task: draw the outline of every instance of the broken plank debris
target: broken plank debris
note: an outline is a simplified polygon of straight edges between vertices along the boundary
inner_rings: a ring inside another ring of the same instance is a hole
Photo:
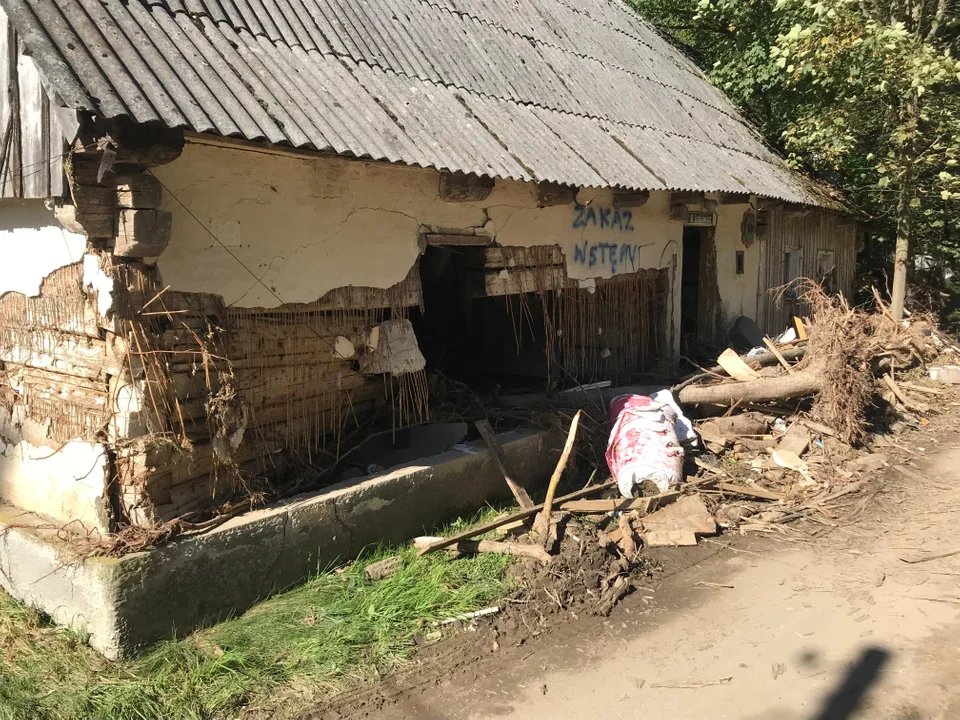
[[[560,507],[562,511],[577,513],[598,513],[638,511],[644,513],[673,502],[680,497],[680,493],[676,491],[668,491],[668,492],[644,498],[632,499],[614,498],[595,500],[580,500],[563,503]]]
[[[541,504],[527,510],[522,510],[514,514],[502,517],[488,523],[474,527],[453,536],[441,539],[424,547],[418,553],[418,557],[451,546],[464,539],[469,539],[493,530],[517,520],[522,520],[535,515],[543,509],[545,505]],[[613,479],[604,483],[577,491],[557,499],[557,503],[561,504],[567,501],[578,499],[615,487],[617,483]]]
[[[646,546],[651,548],[662,547],[680,547],[695,546],[698,544],[696,534],[691,530],[655,530],[645,532],[642,536],[642,540]]]
[[[713,517],[700,497],[696,495],[682,497],[676,502],[651,514],[643,519],[644,532],[645,537],[652,532],[662,532],[687,531],[700,535],[711,535],[717,533],[717,526]]]

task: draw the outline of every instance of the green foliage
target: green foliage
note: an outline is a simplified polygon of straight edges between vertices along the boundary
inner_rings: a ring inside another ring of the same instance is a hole
[[[419,558],[410,546],[394,554],[385,548],[360,559],[347,570],[324,572],[301,587],[269,599],[242,615],[181,640],[163,643],[141,658],[110,664],[88,648],[80,637],[46,623],[37,613],[16,603],[0,592],[0,720],[154,720],[158,718],[196,719],[236,717],[249,707],[265,708],[283,718],[326,693],[355,681],[375,677],[401,663],[414,647],[412,637],[424,623],[476,610],[496,600],[504,590],[503,578],[510,558],[488,553],[453,561],[443,552]],[[395,554],[402,558],[402,566],[391,578],[376,582],[367,581],[364,570],[367,564]],[[489,520],[494,511],[487,511],[478,521]]]
[[[888,267],[897,227],[911,227],[914,251],[960,268],[960,72],[960,27],[955,0],[692,0],[632,0],[637,10],[688,49],[710,76],[762,130],[770,143],[780,149],[794,166],[840,188],[857,208],[874,218],[877,254],[867,259]]]

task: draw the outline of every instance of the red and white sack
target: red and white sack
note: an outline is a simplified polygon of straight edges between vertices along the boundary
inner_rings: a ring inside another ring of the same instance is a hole
[[[610,406],[610,418],[613,425],[609,439],[606,456],[610,471],[624,497],[633,497],[635,489],[648,480],[654,482],[662,493],[679,484],[683,478],[684,451],[678,440],[675,428],[677,414],[672,406],[641,395],[625,395],[614,398]]]

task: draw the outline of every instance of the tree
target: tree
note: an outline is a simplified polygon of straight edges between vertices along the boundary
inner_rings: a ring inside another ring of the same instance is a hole
[[[960,149],[960,65],[955,57],[960,46],[960,33],[953,0],[670,0],[633,0],[636,8],[687,49],[715,81],[761,128],[770,142],[786,153],[789,163],[842,189],[851,203],[874,218],[880,247],[896,239],[892,300],[897,313],[902,312],[908,256],[911,243],[926,255],[956,263],[960,258],[960,188],[954,173]]]
[[[918,210],[960,198],[953,170],[960,155],[960,103],[960,63],[938,38],[948,22],[946,0],[922,1],[833,0],[832,4],[810,0],[779,0],[778,7],[805,17],[779,36],[771,51],[787,85],[805,99],[782,135],[793,162],[822,174],[838,171],[847,194],[895,227],[896,246],[891,306],[896,317],[902,317],[906,290],[907,263]]]

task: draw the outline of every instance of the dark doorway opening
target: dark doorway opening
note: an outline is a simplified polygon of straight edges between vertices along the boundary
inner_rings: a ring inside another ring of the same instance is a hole
[[[700,298],[702,234],[698,227],[684,227],[682,245],[681,306],[681,352],[688,355],[694,354],[698,346]]]
[[[419,262],[424,309],[411,312],[411,319],[429,374],[442,376],[468,385],[478,391],[495,390],[507,392],[544,388],[548,380],[547,339],[544,304],[551,300],[536,293],[487,296],[485,286],[485,255],[483,247],[461,246],[429,246]]]

